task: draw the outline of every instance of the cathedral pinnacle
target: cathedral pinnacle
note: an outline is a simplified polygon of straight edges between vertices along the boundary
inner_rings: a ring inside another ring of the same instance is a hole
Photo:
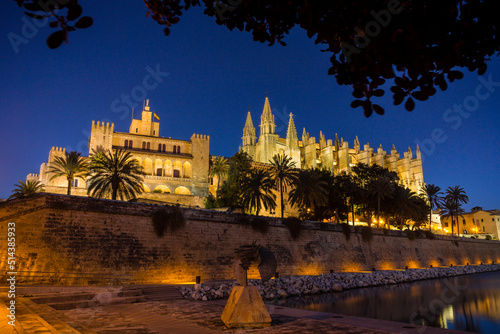
[[[262,115],[261,116],[261,125],[260,123],[261,134],[274,134],[275,132],[275,127],[274,116],[272,113],[269,100],[267,96],[266,97]]]
[[[294,122],[292,113],[290,113],[290,117],[287,132],[286,138],[287,146],[289,147],[293,147],[297,146],[298,148],[298,137],[296,128]]]
[[[243,129],[243,138],[242,136],[244,146],[250,146],[255,145],[257,139],[256,137],[256,133],[255,128],[253,124],[250,111],[248,111],[246,120],[245,125]]]

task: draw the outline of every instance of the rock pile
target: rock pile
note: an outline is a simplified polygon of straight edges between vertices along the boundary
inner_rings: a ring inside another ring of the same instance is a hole
[[[363,273],[349,272],[310,276],[289,276],[281,277],[263,283],[259,280],[249,280],[247,284],[257,286],[263,299],[271,299],[331,292],[336,292],[354,288],[375,286],[430,279],[500,270],[500,264],[492,264],[490,265],[458,266],[423,269],[409,269],[405,271],[376,271]],[[198,288],[190,287],[182,287],[178,290],[185,298],[189,298],[197,300],[205,300],[224,299],[229,297],[233,286],[238,284],[236,282],[230,283],[207,283]]]

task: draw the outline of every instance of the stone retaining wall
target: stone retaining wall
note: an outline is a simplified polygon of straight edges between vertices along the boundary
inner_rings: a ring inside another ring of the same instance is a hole
[[[304,223],[300,236],[295,240],[291,237],[288,228],[278,219],[268,217],[269,229],[265,234],[253,229],[246,219],[237,214],[229,214],[206,210],[182,209],[186,222],[185,227],[173,233],[168,232],[161,238],[156,236],[152,223],[152,214],[163,207],[158,205],[95,199],[91,198],[49,194],[42,194],[29,199],[19,200],[0,203],[0,249],[7,249],[7,223],[16,222],[16,249],[18,282],[32,284],[95,284],[132,282],[143,283],[168,283],[193,282],[196,276],[201,276],[203,281],[232,278],[232,251],[239,246],[254,241],[271,249],[276,255],[278,262],[278,272],[282,275],[315,275],[342,271],[381,270],[458,265],[500,262],[500,242],[437,236],[435,240],[420,238],[409,240],[404,232],[374,230],[371,241],[364,241],[362,235],[353,230],[348,241],[340,225],[311,222]],[[3,268],[7,268],[7,254],[3,250],[0,260]],[[250,268],[249,277],[257,277],[257,270]]]

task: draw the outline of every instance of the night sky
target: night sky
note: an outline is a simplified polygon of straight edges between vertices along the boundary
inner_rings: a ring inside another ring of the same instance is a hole
[[[386,109],[386,115],[365,118],[361,109],[350,109],[351,88],[337,85],[334,77],[327,75],[330,55],[308,38],[303,30],[297,27],[286,38],[287,46],[261,44],[253,41],[250,33],[229,30],[214,23],[216,19],[204,16],[200,8],[190,9],[172,29],[169,37],[163,35],[163,27],[145,16],[147,9],[141,0],[126,0],[120,7],[114,2],[81,1],[85,14],[94,18],[94,24],[91,28],[70,33],[69,44],[54,50],[48,49],[45,40],[54,29],[46,25],[30,30],[33,20],[25,16],[14,1],[1,1],[1,49],[2,79],[0,85],[0,99],[2,110],[0,114],[0,198],[8,198],[17,180],[24,180],[29,172],[39,173],[40,164],[46,160],[51,146],[58,146],[88,154],[87,142],[92,119],[115,123],[115,131],[127,132],[133,111],[121,98],[129,96],[129,104],[136,104],[134,117],[139,119],[144,97],[149,99],[151,108],[161,117],[160,136],[189,140],[193,133],[210,135],[210,154],[232,156],[241,144],[242,130],[249,107],[257,129],[267,90],[279,134],[285,136],[289,113],[293,112],[299,138],[304,128],[318,140],[320,129],[329,140],[334,138],[336,133],[352,146],[356,134],[362,146],[368,142],[376,149],[380,144],[389,152],[393,143],[401,155],[410,146],[414,154],[418,142],[422,151],[425,182],[435,184],[443,188],[458,185],[464,188],[471,200],[465,207],[481,206],[485,209],[500,209],[498,197],[500,150],[499,111],[500,99],[500,62],[494,58],[483,78],[466,71],[464,79],[451,84],[447,92],[440,92],[425,103],[418,103],[413,113],[392,105],[392,99],[389,95],[380,101]],[[8,38],[14,34],[24,36],[26,42],[13,47]],[[453,111],[454,106],[465,105],[461,115]],[[156,73],[157,80],[143,79],[151,72]]]

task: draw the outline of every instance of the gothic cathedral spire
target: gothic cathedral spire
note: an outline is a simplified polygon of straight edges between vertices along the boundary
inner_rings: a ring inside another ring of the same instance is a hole
[[[265,102],[265,103],[261,117],[260,132],[261,135],[266,134],[274,134],[275,132],[275,128],[276,126],[274,120],[274,116],[272,113],[268,97],[266,95]]]
[[[286,146],[290,148],[293,148],[297,147],[298,149],[298,137],[296,128],[294,122],[292,113],[290,113],[290,117],[287,131],[286,140]]]
[[[245,125],[243,131],[243,135],[242,139],[243,141],[243,146],[254,145],[256,144],[256,133],[255,128],[253,124],[250,111],[248,111],[246,120]]]

